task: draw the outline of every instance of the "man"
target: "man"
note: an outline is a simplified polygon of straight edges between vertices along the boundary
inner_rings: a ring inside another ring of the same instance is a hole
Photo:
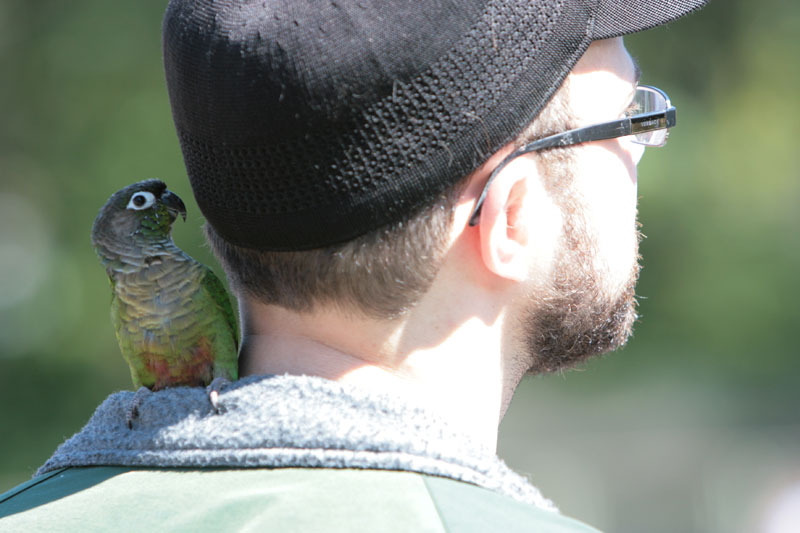
[[[239,380],[220,395],[221,414],[212,413],[203,390],[184,388],[156,392],[143,402],[132,430],[125,424],[130,392],[110,396],[82,431],[64,444],[31,481],[0,498],[0,514],[9,528],[127,527],[169,529],[262,529],[310,531],[588,531],[589,527],[558,514],[555,505],[495,457],[497,427],[523,375],[566,368],[625,343],[635,317],[634,286],[637,277],[636,166],[646,145],[661,145],[676,115],[663,92],[638,86],[639,70],[622,45],[621,35],[668,22],[701,6],[702,0],[673,2],[485,0],[455,2],[217,2],[172,0],[164,20],[164,59],[173,114],[193,190],[208,223],[207,234],[238,298],[243,329]]]

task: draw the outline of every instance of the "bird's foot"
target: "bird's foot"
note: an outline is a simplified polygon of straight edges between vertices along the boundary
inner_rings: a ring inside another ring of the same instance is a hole
[[[224,387],[228,386],[231,382],[230,380],[224,377],[215,377],[206,389],[210,403],[216,414],[220,414],[219,401],[219,394]]]
[[[152,392],[146,387],[142,386],[137,390],[126,411],[126,421],[129,429],[133,429],[133,422],[139,415],[139,409],[144,401]]]

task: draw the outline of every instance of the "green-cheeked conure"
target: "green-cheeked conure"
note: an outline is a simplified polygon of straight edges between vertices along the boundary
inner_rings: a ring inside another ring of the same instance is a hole
[[[148,179],[128,186],[114,193],[100,210],[92,229],[92,243],[109,277],[112,291],[111,317],[122,354],[129,366],[134,385],[140,388],[128,414],[128,426],[137,414],[143,386],[154,391],[173,386],[209,386],[210,399],[216,410],[219,384],[237,379],[238,334],[236,321],[227,292],[219,279],[209,268],[193,259],[174,244],[171,235],[172,224],[178,216],[186,217],[185,203],[160,180]]]

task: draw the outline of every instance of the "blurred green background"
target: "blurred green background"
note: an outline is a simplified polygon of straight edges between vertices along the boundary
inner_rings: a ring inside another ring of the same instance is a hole
[[[800,236],[800,97],[800,4],[791,0],[716,1],[697,16],[625,40],[645,71],[643,82],[664,88],[679,109],[679,123],[665,149],[650,150],[640,166],[640,217],[643,227],[640,321],[634,337],[625,350],[589,363],[582,371],[527,380],[522,386],[501,428],[499,453],[512,467],[527,475],[568,514],[612,532],[773,531],[777,512],[792,488],[800,486],[800,354],[795,336],[800,326]],[[60,443],[79,429],[109,392],[132,388],[108,319],[109,285],[89,243],[89,229],[99,207],[115,189],[141,178],[160,177],[187,202],[189,220],[176,226],[175,241],[199,260],[215,265],[201,235],[202,220],[190,192],[171,119],[161,66],[160,23],[165,2],[3,0],[0,4],[0,429],[0,492],[29,478]]]

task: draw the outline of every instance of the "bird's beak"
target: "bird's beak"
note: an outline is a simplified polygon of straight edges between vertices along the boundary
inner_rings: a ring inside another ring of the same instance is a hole
[[[179,213],[185,222],[186,218],[186,208],[181,198],[169,190],[166,190],[162,195],[160,199],[162,203],[166,206],[171,214],[176,218]]]

